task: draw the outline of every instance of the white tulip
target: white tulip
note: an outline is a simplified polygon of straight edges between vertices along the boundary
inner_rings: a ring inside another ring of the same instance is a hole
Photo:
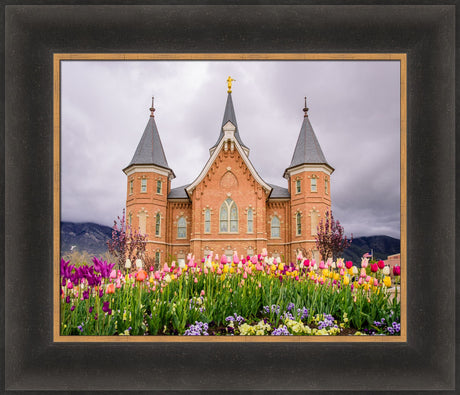
[[[384,275],[388,275],[390,274],[390,270],[389,266],[385,266],[382,271],[382,272]]]
[[[135,263],[137,268],[140,269],[143,267],[143,264],[141,259],[136,259]]]
[[[130,269],[131,267],[131,262],[129,258],[128,258],[125,263],[125,267],[126,269]]]

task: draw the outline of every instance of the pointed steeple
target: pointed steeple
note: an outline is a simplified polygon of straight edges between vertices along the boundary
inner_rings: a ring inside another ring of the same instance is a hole
[[[211,152],[217,146],[224,135],[223,127],[227,122],[231,122],[235,127],[235,137],[242,147],[248,149],[244,144],[241,139],[239,133],[235,112],[232,99],[231,88],[231,81],[236,81],[229,77],[228,84],[229,84],[227,100],[219,136],[216,143],[210,148]]]
[[[172,175],[174,176],[173,170],[169,167],[163,148],[157,127],[155,122],[154,113],[155,109],[153,103],[153,97],[152,99],[152,107],[149,109],[151,113],[148,122],[132,159],[128,166],[124,170],[134,165],[155,165],[171,171]]]
[[[294,151],[290,165],[285,172],[285,177],[288,170],[297,166],[305,164],[322,164],[328,166],[333,171],[334,169],[327,162],[320,145],[311,125],[308,115],[308,109],[305,97],[304,117],[297,142]]]

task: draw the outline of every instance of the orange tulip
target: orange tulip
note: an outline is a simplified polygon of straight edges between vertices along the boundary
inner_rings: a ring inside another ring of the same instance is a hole
[[[143,270],[142,269],[140,270],[136,273],[136,280],[140,282],[144,281],[147,277],[147,273]]]
[[[115,288],[114,283],[113,285],[112,283],[108,285],[106,291],[107,294],[113,294],[115,292]]]

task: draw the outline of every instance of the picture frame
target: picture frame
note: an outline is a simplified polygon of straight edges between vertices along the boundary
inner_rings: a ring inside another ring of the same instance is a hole
[[[369,390],[442,390],[455,388],[454,356],[455,332],[453,297],[455,292],[454,221],[452,214],[454,206],[454,48],[454,6],[390,6],[147,6],[23,6],[19,4],[5,8],[5,120],[5,276],[5,327],[1,329],[7,363],[3,368],[5,390],[109,390],[114,391],[217,390]],[[52,275],[53,245],[53,115],[53,53],[132,52],[185,53],[272,52],[390,52],[407,53],[408,85],[407,182],[407,297],[410,302],[407,313],[407,341],[402,343],[238,343],[59,343],[53,342]],[[213,33],[213,38],[205,38],[201,32],[203,19]],[[433,271],[432,262],[442,261]],[[302,31],[309,39],[299,39]],[[435,245],[426,243],[428,237]]]

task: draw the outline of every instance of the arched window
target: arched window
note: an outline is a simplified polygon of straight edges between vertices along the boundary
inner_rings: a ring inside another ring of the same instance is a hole
[[[204,233],[210,233],[211,231],[211,216],[210,209],[206,209],[204,215]]]
[[[301,235],[302,229],[301,219],[301,215],[299,211],[296,215],[296,235]]]
[[[187,225],[186,221],[184,217],[180,217],[178,221],[177,236],[178,239],[182,239],[186,238],[187,234]]]
[[[158,213],[156,214],[155,223],[155,236],[160,236],[160,232],[161,228],[160,229],[161,223],[161,217],[160,213]]]
[[[278,217],[276,216],[275,215],[272,219],[271,224],[271,237],[274,238],[279,238],[280,236],[280,221]]]
[[[227,233],[227,232],[236,233],[238,232],[238,211],[237,207],[235,203],[232,199],[228,198],[223,202],[220,211],[220,232]]]
[[[253,211],[250,207],[247,212],[247,233],[253,233]]]

